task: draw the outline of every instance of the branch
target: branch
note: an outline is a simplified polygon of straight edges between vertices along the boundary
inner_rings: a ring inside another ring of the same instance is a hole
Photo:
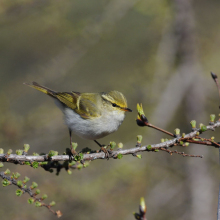
[[[0,176],[3,180],[2,184],[4,185],[2,186],[7,186],[12,184],[18,187],[19,188],[16,192],[17,197],[18,196],[20,196],[24,193],[28,193],[33,199],[29,199],[28,201],[30,204],[35,203],[36,206],[39,207],[45,207],[51,212],[57,216],[58,218],[62,216],[62,213],[58,210],[59,211],[54,211],[51,207],[55,205],[55,202],[52,202],[48,205],[42,202],[43,200],[47,198],[47,195],[45,195],[40,198],[37,197],[37,195],[41,192],[38,190],[37,189],[35,193],[32,191],[38,186],[37,184],[33,182],[32,185],[33,186],[27,187],[26,182],[29,181],[29,178],[27,178],[23,181],[18,181],[17,178],[21,175],[17,173],[14,174],[13,173],[11,177],[5,175],[10,173],[10,171],[8,169],[4,172],[0,172]]]
[[[165,141],[161,143],[151,145],[139,146],[134,148],[128,149],[119,149],[114,151],[112,150],[108,150],[109,154],[109,158],[117,159],[121,159],[121,155],[128,155],[130,154],[134,156],[138,156],[136,154],[140,152],[148,151],[152,151],[165,150],[162,148],[166,148],[172,147],[178,145],[182,145],[181,142],[188,142],[196,144],[202,144],[215,147],[220,149],[220,144],[210,139],[205,139],[198,137],[198,134],[200,134],[208,130],[212,130],[212,132],[215,128],[220,127],[220,121],[217,121],[211,125],[205,126],[202,127],[204,128],[196,129],[195,127],[194,131],[184,135],[184,137],[183,137],[179,135],[173,135],[178,137],[176,137],[170,140]],[[22,165],[26,164],[23,162],[28,162],[33,165],[33,162],[47,162],[66,161],[70,161],[70,159],[69,155],[58,155],[50,157],[49,158],[47,154],[45,155],[32,156],[30,155],[4,154],[0,154],[0,161],[13,163]],[[89,153],[83,154],[81,159],[79,160],[83,163],[85,161],[90,161],[100,159],[107,159],[107,158],[104,152],[97,152],[95,153]],[[199,142],[194,138],[200,138]]]

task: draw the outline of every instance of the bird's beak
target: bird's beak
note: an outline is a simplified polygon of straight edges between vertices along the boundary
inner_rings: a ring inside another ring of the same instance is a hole
[[[132,110],[128,108],[122,108],[123,112],[124,111],[132,112]]]

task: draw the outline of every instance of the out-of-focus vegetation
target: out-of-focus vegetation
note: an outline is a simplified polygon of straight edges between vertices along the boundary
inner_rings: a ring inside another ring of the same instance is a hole
[[[189,122],[194,119],[207,124],[211,113],[218,114],[218,95],[213,81],[210,76],[210,70],[219,75],[220,69],[220,54],[219,50],[220,38],[220,2],[216,0],[173,1],[157,0],[76,0],[72,1],[44,0],[0,0],[0,95],[1,99],[0,112],[0,147],[6,150],[22,148],[24,143],[30,144],[31,148],[29,152],[47,153],[52,149],[62,153],[69,144],[68,131],[62,120],[62,114],[50,98],[22,84],[24,82],[34,81],[58,91],[96,92],[114,90],[119,90],[127,97],[129,108],[134,109],[133,113],[127,115],[125,121],[117,132],[99,141],[106,144],[110,141],[123,142],[125,148],[135,147],[137,134],[144,135],[143,144],[158,143],[163,135],[149,128],[141,128],[136,125],[136,103],[143,103],[145,113],[151,122],[171,131],[178,127],[185,133],[191,130]],[[42,193],[47,193],[51,200],[56,200],[57,208],[63,212],[63,219],[91,220],[96,219],[133,219],[132,212],[136,210],[140,197],[144,197],[148,208],[147,217],[154,220],[167,219],[216,219],[219,177],[218,150],[204,146],[191,146],[183,151],[203,155],[205,159],[193,158],[186,158],[176,155],[171,156],[164,152],[154,153],[144,153],[141,160],[131,156],[124,157],[120,160],[95,161],[87,168],[69,175],[64,170],[58,177],[39,168],[35,170],[31,167],[10,165],[10,170],[26,175],[39,184]],[[27,203],[28,196],[16,197],[14,187],[2,188],[0,190],[0,211],[1,219],[55,219],[53,215],[45,209],[36,208]],[[74,141],[81,147],[97,148],[96,143],[73,136]],[[219,140],[219,130],[207,136],[214,135]]]

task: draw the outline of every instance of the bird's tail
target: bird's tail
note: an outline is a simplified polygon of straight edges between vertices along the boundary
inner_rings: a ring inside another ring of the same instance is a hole
[[[56,92],[48,88],[38,84],[39,83],[34,82],[30,83],[22,83],[29,86],[42,92],[53,97],[56,97]]]

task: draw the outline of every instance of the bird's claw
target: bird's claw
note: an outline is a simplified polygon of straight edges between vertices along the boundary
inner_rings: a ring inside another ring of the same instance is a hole
[[[109,159],[109,152],[106,148],[102,146],[100,149],[100,151],[101,151],[105,153],[105,159],[106,157],[108,161]]]

